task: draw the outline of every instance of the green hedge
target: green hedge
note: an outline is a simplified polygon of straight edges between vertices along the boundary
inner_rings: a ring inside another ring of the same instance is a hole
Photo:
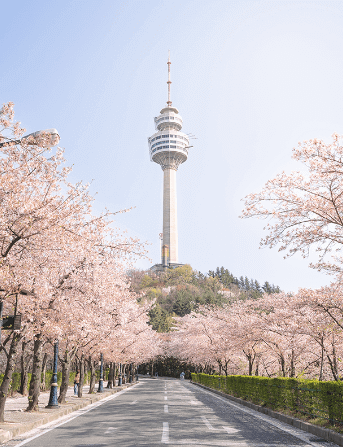
[[[12,379],[10,384],[9,393],[11,396],[16,392],[20,392],[21,378],[21,373],[15,371],[12,375]],[[53,372],[49,369],[46,373],[46,378],[45,383],[46,385],[45,390],[49,390],[52,379]],[[73,386],[76,372],[70,372],[69,381],[69,386]],[[60,370],[57,374],[57,383],[60,388],[62,381],[62,373]],[[90,383],[91,374],[89,370],[85,376],[85,385]],[[31,377],[31,373],[28,373],[28,384],[27,389],[29,390],[30,383]],[[3,380],[4,374],[0,374],[0,386]],[[100,371],[96,371],[97,382],[100,376]],[[108,377],[108,370],[106,375]],[[42,375],[42,381],[43,379],[43,373]]]
[[[16,392],[19,392],[21,383],[21,373],[16,372],[12,374],[12,379],[10,383],[9,394],[12,394]],[[27,389],[29,389],[29,386],[31,378],[31,373],[28,373],[28,384]],[[1,386],[4,376],[4,374],[0,374],[0,384]]]
[[[211,388],[219,390],[229,394],[275,410],[281,410],[286,409],[304,414],[314,418],[320,418],[328,420],[332,423],[338,423],[343,424],[343,383],[339,382],[298,379],[292,378],[271,378],[256,376],[241,376],[237,375],[229,376],[220,376],[192,373],[192,381],[199,383]]]

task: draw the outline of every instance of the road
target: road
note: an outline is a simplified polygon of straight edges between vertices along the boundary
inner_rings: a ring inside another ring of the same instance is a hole
[[[5,446],[48,447],[100,447],[111,446],[130,447],[147,446],[152,447],[166,444],[170,446],[213,446],[246,447],[333,447],[337,445],[318,439],[313,435],[304,432],[216,395],[185,381],[164,379],[143,379],[136,385],[66,417],[62,421],[54,422],[48,427],[41,428],[26,435],[26,437],[8,442]]]

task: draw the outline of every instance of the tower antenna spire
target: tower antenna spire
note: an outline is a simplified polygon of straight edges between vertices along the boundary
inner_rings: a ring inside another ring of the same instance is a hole
[[[168,67],[168,82],[167,80],[168,88],[168,99],[167,103],[168,107],[171,107],[172,103],[171,99],[170,98],[170,86],[172,82],[171,83],[170,76],[170,67],[171,63],[170,58],[170,50],[168,50],[168,63],[167,61]]]

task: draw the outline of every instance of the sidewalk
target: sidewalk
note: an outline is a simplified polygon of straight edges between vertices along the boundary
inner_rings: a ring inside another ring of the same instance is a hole
[[[122,386],[109,389],[104,387],[104,393],[87,394],[89,390],[89,386],[83,386],[83,398],[73,397],[73,387],[68,388],[66,400],[66,404],[61,405],[56,409],[49,409],[45,408],[49,400],[50,392],[41,392],[39,400],[39,412],[30,413],[25,411],[28,405],[28,398],[20,396],[7,399],[5,409],[5,422],[0,424],[0,444],[4,443],[17,436],[45,424],[102,399],[134,384],[126,384]]]

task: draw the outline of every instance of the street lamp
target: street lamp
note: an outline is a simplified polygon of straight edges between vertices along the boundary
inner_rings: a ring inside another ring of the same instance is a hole
[[[0,148],[7,144],[12,143],[16,144],[25,143],[29,145],[39,145],[46,148],[55,146],[60,142],[60,137],[57,130],[53,128],[50,129],[42,130],[34,132],[24,136],[21,138],[16,140],[9,138],[5,137],[7,141],[0,143]]]
[[[121,386],[122,384],[122,365],[123,364],[119,363],[118,381],[118,386]]]
[[[102,393],[103,391],[103,355],[101,352],[100,359],[100,363],[99,361],[100,369],[100,377],[99,382],[98,393]]]
[[[56,340],[54,344],[54,360],[53,373],[51,386],[49,402],[46,408],[58,408],[57,391],[58,393],[57,375],[58,355],[58,340]]]

